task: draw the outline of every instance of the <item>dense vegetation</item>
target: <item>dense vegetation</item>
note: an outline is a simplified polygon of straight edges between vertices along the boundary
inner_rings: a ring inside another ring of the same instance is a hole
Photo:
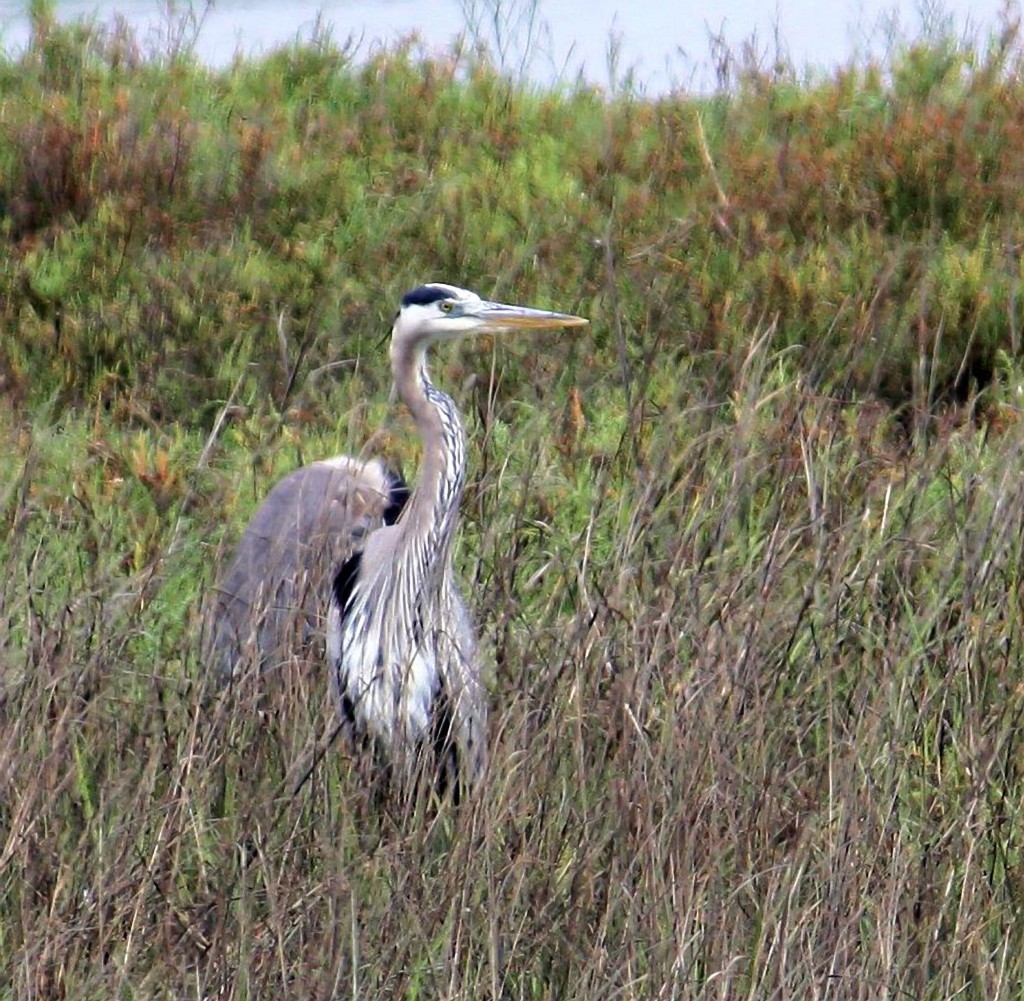
[[[1020,249],[1024,244],[1024,58],[1014,23],[992,42],[971,45],[941,34],[895,48],[886,65],[857,65],[808,80],[781,64],[740,63],[716,95],[649,98],[576,86],[545,92],[502,76],[479,51],[428,59],[411,46],[358,61],[328,37],[213,72],[184,47],[147,54],[124,27],[60,26],[35,2],[32,47],[0,68],[0,998],[218,997],[591,998],[1020,998],[1024,992],[1022,558]],[[342,748],[321,746],[333,718],[322,674],[300,668],[218,691],[198,657],[201,600],[246,516],[280,473],[314,457],[371,447],[414,470],[417,444],[402,414],[389,412],[385,335],[400,293],[431,277],[592,318],[589,330],[439,350],[433,370],[468,414],[472,464],[459,562],[489,650],[493,748],[487,787],[469,803],[383,804]]]

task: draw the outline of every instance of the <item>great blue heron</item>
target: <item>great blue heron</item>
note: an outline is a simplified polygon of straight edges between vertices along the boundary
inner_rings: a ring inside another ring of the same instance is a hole
[[[423,440],[423,460],[418,483],[412,492],[379,461],[340,457],[303,466],[276,485],[247,525],[214,601],[210,651],[224,677],[256,659],[264,670],[321,632],[325,609],[327,624],[326,653],[341,722],[353,736],[363,736],[382,750],[389,763],[406,762],[423,744],[433,744],[440,766],[472,784],[484,765],[486,709],[474,628],[453,576],[452,559],[466,464],[465,432],[455,403],[429,380],[426,351],[434,343],[478,333],[585,325],[582,317],[487,301],[467,289],[431,282],[405,294],[392,329],[390,357],[396,395],[407,405]]]

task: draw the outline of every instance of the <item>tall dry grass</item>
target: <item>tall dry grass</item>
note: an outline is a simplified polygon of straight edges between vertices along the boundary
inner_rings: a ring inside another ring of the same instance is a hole
[[[778,375],[770,358],[751,358],[727,408],[685,393],[663,414],[638,466],[625,424],[619,456],[576,453],[561,454],[542,413],[515,429],[521,441],[498,463],[496,437],[476,427],[478,469],[461,560],[493,660],[491,758],[486,785],[463,806],[421,802],[409,809],[381,798],[361,763],[339,747],[322,747],[333,722],[322,672],[309,666],[219,692],[196,655],[195,582],[211,578],[199,525],[182,544],[136,574],[100,570],[124,529],[69,499],[62,510],[47,502],[49,474],[28,461],[6,484],[9,544],[0,615],[4,676],[0,731],[4,995],[21,998],[140,996],[519,997],[1018,997],[1021,989],[1020,642],[1019,564],[1024,508],[1017,429],[985,442],[966,428],[935,449],[917,449],[877,409],[841,407]],[[582,469],[569,497],[556,469]],[[510,416],[497,402],[489,415],[495,427]]]

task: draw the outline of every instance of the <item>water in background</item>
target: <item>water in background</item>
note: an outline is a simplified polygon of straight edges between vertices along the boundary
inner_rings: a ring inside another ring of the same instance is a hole
[[[166,52],[166,42],[183,24],[182,12],[192,10],[198,23],[197,54],[210,65],[227,65],[236,54],[257,54],[311,35],[319,24],[329,28],[336,42],[352,37],[363,55],[415,32],[428,50],[445,50],[459,34],[486,42],[507,71],[544,83],[574,80],[580,72],[590,82],[613,88],[629,77],[647,92],[660,93],[676,87],[705,91],[715,86],[724,50],[739,51],[749,40],[769,67],[780,49],[798,67],[828,68],[865,53],[882,54],[894,33],[907,39],[934,28],[939,18],[956,34],[986,35],[996,30],[1001,0],[950,0],[941,7],[916,0],[777,0],[771,4],[750,0],[649,0],[645,3],[605,0],[372,0],[337,2],[309,0],[215,0],[209,7],[201,0],[126,0],[56,0],[59,19],[95,16],[102,21],[123,13],[143,43]],[[18,50],[28,41],[27,0],[0,0],[0,26],[4,48]],[[715,47],[715,36],[727,44]]]

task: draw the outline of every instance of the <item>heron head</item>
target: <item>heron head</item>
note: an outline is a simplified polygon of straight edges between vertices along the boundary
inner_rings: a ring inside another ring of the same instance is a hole
[[[425,347],[438,341],[449,340],[473,334],[505,332],[524,329],[545,329],[586,325],[589,320],[573,315],[489,301],[468,290],[442,283],[429,283],[413,289],[404,296],[392,330],[393,350],[403,347]]]

